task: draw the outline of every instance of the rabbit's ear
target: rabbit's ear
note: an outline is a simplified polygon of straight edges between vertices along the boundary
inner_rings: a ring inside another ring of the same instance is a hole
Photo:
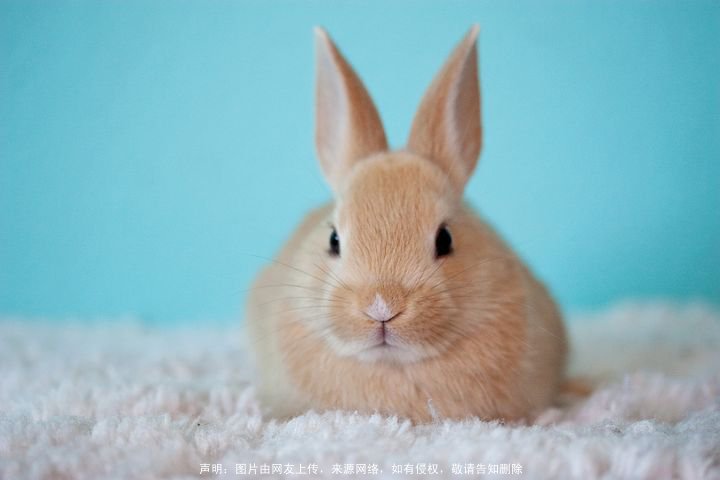
[[[482,136],[476,43],[479,27],[475,24],[455,49],[424,95],[413,122],[407,148],[411,152],[421,155],[438,164],[446,173],[457,191],[462,192],[466,183],[476,166],[482,143]]]
[[[323,172],[331,187],[337,192],[347,172],[354,163],[372,154],[387,150],[387,142],[381,120],[372,100],[359,78],[323,29],[315,28],[317,65],[316,82],[316,126],[315,137],[317,152]]]

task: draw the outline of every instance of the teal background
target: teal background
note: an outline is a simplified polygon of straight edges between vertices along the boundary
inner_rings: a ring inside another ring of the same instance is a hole
[[[271,256],[309,207],[329,198],[313,152],[313,25],[324,25],[363,77],[381,111],[392,145],[402,146],[420,96],[451,49],[473,22],[481,23],[480,58],[485,140],[480,166],[468,188],[468,197],[548,282],[566,309],[593,309],[624,298],[720,299],[720,2],[610,1],[375,2],[291,1],[22,1],[0,1],[0,314],[91,318],[129,314],[159,322],[239,317],[246,287],[263,260],[252,255]]]

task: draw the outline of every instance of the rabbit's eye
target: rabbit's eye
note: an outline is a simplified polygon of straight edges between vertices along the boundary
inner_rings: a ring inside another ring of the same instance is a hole
[[[329,239],[329,251],[330,255],[336,256],[340,256],[340,242],[339,237],[335,229],[333,228],[332,232]]]
[[[441,257],[450,254],[452,251],[452,238],[448,230],[445,226],[441,226],[438,231],[435,242],[436,252],[436,257]]]

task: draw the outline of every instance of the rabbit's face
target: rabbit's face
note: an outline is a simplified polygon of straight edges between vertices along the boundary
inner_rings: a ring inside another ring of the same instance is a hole
[[[380,154],[357,165],[339,194],[325,246],[328,283],[334,286],[327,292],[329,309],[324,328],[327,340],[336,353],[365,360],[380,360],[414,361],[443,352],[458,334],[458,328],[447,321],[454,306],[445,274],[456,262],[452,233],[453,215],[456,203],[445,174],[433,164],[419,157],[406,153]]]

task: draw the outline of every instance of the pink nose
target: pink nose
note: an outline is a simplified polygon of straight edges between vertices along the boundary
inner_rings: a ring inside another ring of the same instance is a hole
[[[365,313],[371,318],[379,322],[385,322],[390,320],[397,316],[400,313],[393,311],[383,297],[378,293],[376,293],[373,303],[365,309]]]

